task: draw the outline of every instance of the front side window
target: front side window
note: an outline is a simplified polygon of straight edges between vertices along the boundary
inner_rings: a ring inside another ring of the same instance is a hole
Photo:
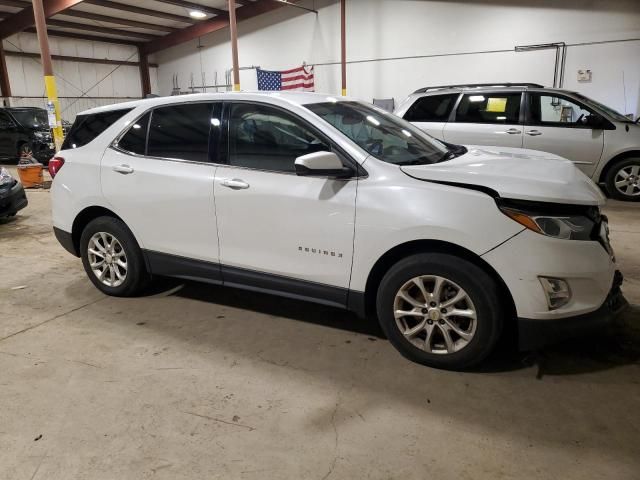
[[[500,92],[498,93],[474,93],[464,94],[456,111],[455,121],[459,123],[509,124],[518,124],[520,112],[521,92],[516,93]]]
[[[229,165],[279,172],[295,172],[295,159],[300,156],[320,151],[328,151],[332,149],[301,121],[279,109],[263,105],[239,103],[231,105],[229,131]]]
[[[529,100],[530,123],[534,125],[543,125],[563,127],[570,127],[583,126],[582,120],[593,113],[581,105],[567,98],[545,94],[535,93],[529,93]]]
[[[69,132],[68,132],[62,147],[63,150],[77,148],[84,146],[92,141],[123,116],[132,110],[130,107],[126,109],[111,110],[104,112],[77,116]]]
[[[171,105],[157,108],[152,111],[147,144],[147,156],[203,162],[209,162],[209,132],[216,119],[213,116],[213,103],[192,103],[188,104]]]
[[[330,124],[364,150],[380,160],[397,165],[430,164],[445,160],[450,152],[449,148],[443,143],[431,137],[412,125],[408,122],[391,114],[359,102],[329,102],[304,105],[305,107]]]
[[[459,95],[457,94],[436,95],[421,97],[416,100],[407,111],[403,117],[406,120],[412,122],[446,122],[453,107]]]
[[[151,114],[150,111],[133,123],[125,135],[120,138],[117,145],[121,150],[140,155],[145,155],[146,151],[146,142],[148,125]]]

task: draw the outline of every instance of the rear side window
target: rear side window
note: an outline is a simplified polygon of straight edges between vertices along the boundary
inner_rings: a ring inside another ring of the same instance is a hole
[[[465,94],[462,99],[456,111],[455,122],[472,123],[509,124],[519,124],[521,93],[497,92],[499,93],[479,93]]]
[[[68,133],[62,146],[62,150],[77,148],[84,146],[92,141],[105,130],[127,113],[132,110],[131,108],[114,110],[93,114],[77,116],[72,127]]]
[[[447,121],[450,113],[459,95],[460,94],[447,94],[445,95],[435,95],[418,98],[407,111],[403,118],[410,122],[442,122]]]
[[[145,155],[146,151],[146,142],[148,125],[151,114],[147,113],[132,125],[124,136],[122,136],[118,142],[117,147],[125,151],[140,155]]]
[[[219,124],[219,120],[212,116],[214,104],[210,103],[192,103],[160,107],[153,110],[150,123],[147,151],[148,156],[204,162],[208,162],[209,138],[209,133],[212,125]],[[215,108],[220,108],[218,103]]]

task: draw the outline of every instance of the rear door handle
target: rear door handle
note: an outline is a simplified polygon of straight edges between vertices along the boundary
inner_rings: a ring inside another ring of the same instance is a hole
[[[248,189],[250,186],[249,184],[240,179],[224,179],[221,181],[221,185],[234,190],[244,189]]]
[[[130,174],[134,172],[134,169],[128,165],[124,164],[120,165],[113,166],[113,171],[123,174]]]
[[[531,130],[526,132],[524,132],[528,135],[533,136],[537,136],[542,135],[542,132],[541,132],[537,130]]]
[[[511,134],[518,134],[522,133],[522,131],[515,128],[511,128],[505,131],[507,132],[504,133]]]

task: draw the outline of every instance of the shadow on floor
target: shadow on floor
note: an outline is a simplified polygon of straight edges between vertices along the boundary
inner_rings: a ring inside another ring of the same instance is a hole
[[[594,334],[565,341],[534,352],[518,352],[514,346],[514,332],[510,332],[497,347],[495,352],[478,367],[470,372],[481,373],[495,373],[513,371],[538,366],[537,379],[545,376],[574,375],[615,368],[620,366],[640,363],[640,308],[632,306],[608,328]],[[157,280],[149,294],[158,296],[175,295],[193,300],[243,309],[259,313],[348,331],[368,336],[372,340],[387,340],[375,319],[362,320],[350,312],[326,306],[254,292],[166,278]]]

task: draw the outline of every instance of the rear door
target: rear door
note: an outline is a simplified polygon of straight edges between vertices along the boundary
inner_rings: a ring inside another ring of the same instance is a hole
[[[526,125],[524,131],[524,147],[553,153],[573,161],[588,176],[592,176],[601,157],[604,146],[604,129],[595,129],[582,123],[583,118],[595,113],[585,105],[569,97],[553,92],[528,92],[527,97],[527,106]]]
[[[430,95],[417,98],[404,114],[403,118],[412,123],[422,130],[436,138],[444,140],[443,132],[445,125],[460,94],[458,93],[449,93],[451,94]]]
[[[522,110],[522,92],[506,91],[502,92],[474,92],[464,93],[458,104],[452,119],[444,127],[444,141],[456,144],[479,145],[513,147],[521,148],[523,140],[523,127],[524,117]]]
[[[146,113],[132,124],[128,131],[104,154],[101,166],[101,179],[104,195],[113,206],[116,212],[132,230],[150,256],[154,254],[170,254],[159,259],[167,261],[177,261],[176,256],[212,262],[217,266],[219,260],[215,214],[213,200],[213,184],[216,166],[214,157],[209,156],[210,143],[212,154],[216,153],[220,127],[221,103],[203,102],[192,102],[158,107]]]

